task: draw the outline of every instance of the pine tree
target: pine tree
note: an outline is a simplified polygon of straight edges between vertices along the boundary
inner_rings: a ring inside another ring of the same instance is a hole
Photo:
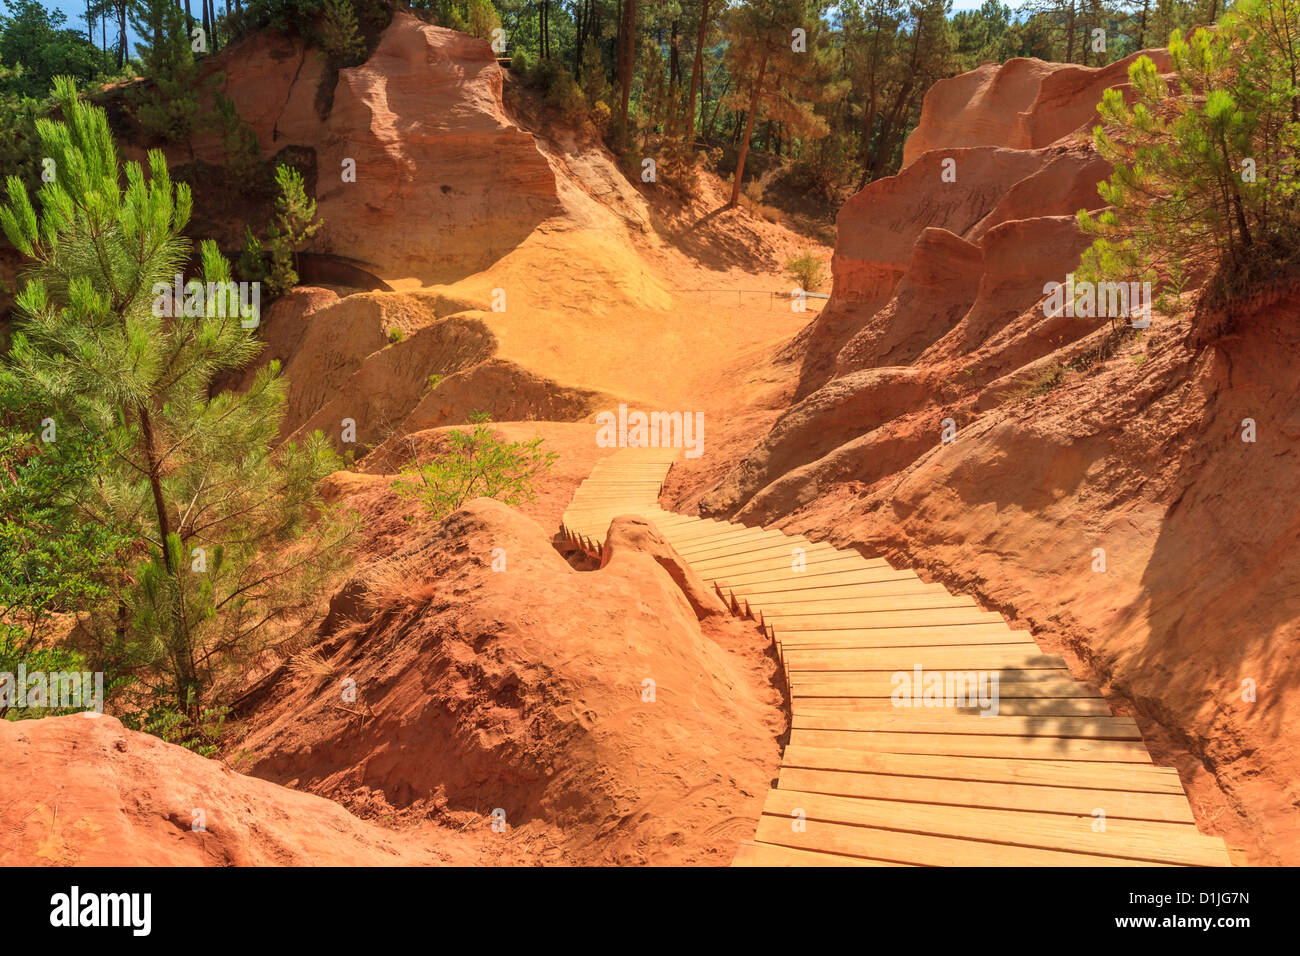
[[[738,205],[749,146],[759,113],[765,110],[768,118],[779,120],[801,137],[815,139],[828,133],[825,121],[814,112],[814,103],[835,94],[839,89],[829,82],[834,68],[823,35],[822,0],[750,0],[731,9],[727,14],[728,65],[739,82],[745,84],[732,94],[732,107],[745,110],[745,126],[741,139],[729,208]]]
[[[352,0],[325,0],[323,21],[321,26],[322,46],[331,59],[336,63],[343,66],[349,66],[360,62],[366,51],[366,44],[360,33],[359,27]]]
[[[130,91],[129,96],[136,119],[147,132],[170,142],[190,144],[201,109],[201,85],[186,16],[172,0],[134,0],[129,11],[133,30],[143,39],[138,48],[146,84]]]
[[[1199,30],[1186,40],[1176,31],[1168,43],[1176,80],[1172,89],[1148,57],[1133,62],[1128,73],[1135,97],[1131,107],[1118,89],[1107,90],[1098,111],[1104,123],[1093,132],[1096,148],[1116,169],[1098,189],[1111,208],[1096,215],[1078,214],[1081,228],[1098,237],[1083,258],[1081,270],[1085,277],[1158,282],[1180,288],[1189,278],[1210,277],[1215,294],[1247,287],[1293,257],[1300,226],[1297,197],[1300,181],[1296,151],[1300,143],[1300,105],[1294,77],[1297,66],[1295,38],[1300,36],[1300,7],[1291,0],[1246,0],[1213,31]]]
[[[210,240],[201,244],[202,279],[186,282],[182,298],[171,295],[188,258],[189,243],[182,235],[192,209],[188,186],[172,183],[163,153],[150,151],[147,172],[135,161],[120,167],[104,110],[79,102],[71,80],[59,78],[55,90],[65,121],[40,120],[38,134],[58,173],[38,191],[39,215],[21,181],[10,176],[0,222],[11,243],[35,264],[16,301],[20,321],[7,362],[11,380],[50,396],[61,418],[101,433],[112,464],[93,484],[82,507],[102,526],[129,529],[144,555],[122,569],[113,613],[88,622],[165,675],[171,698],[192,711],[223,666],[238,663],[271,639],[271,626],[312,611],[321,579],[337,569],[346,528],[326,519],[305,535],[319,500],[314,486],[338,462],[321,434],[275,449],[286,395],[276,362],[262,369],[243,393],[213,392],[215,377],[247,365],[262,348],[252,333],[258,315],[220,294],[231,276],[228,264]]]
[[[270,254],[270,271],[268,280],[272,291],[277,294],[286,292],[299,282],[297,250],[323,225],[316,218],[317,201],[307,196],[301,172],[291,166],[280,164],[276,170],[276,181],[281,191],[276,200],[276,219],[268,231],[267,247]]]

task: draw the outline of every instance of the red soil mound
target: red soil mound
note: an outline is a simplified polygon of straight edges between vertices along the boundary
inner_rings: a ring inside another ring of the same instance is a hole
[[[0,846],[0,866],[430,865],[455,861],[448,838],[438,849],[358,819],[333,802],[235,773],[218,761],[207,759],[150,735],[126,730],[114,716],[77,715],[16,722],[0,721],[0,762],[8,771],[0,776],[0,827],[6,835]]]
[[[558,555],[538,525],[497,502],[480,498],[428,531],[413,534],[350,590],[356,623],[339,630],[314,651],[310,672],[286,667],[259,692],[240,751],[254,775],[336,799],[360,815],[428,819],[490,833],[491,813],[500,809],[509,828],[498,842],[500,858],[590,863],[725,863],[753,827],[778,760],[777,736],[784,730],[761,635],[722,615],[707,618],[706,631],[657,555],[626,541],[599,572],[576,572]],[[343,697],[344,680],[355,681],[355,701]]]

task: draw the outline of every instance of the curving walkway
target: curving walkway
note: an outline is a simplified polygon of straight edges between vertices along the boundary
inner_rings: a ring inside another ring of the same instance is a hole
[[[796,535],[667,512],[656,503],[676,449],[622,449],[598,463],[576,493],[561,522],[564,537],[597,556],[611,519],[623,513],[649,518],[685,561],[741,615],[760,621],[782,661],[791,708],[791,729],[776,787],[768,793],[754,839],[741,844],[734,865],[1231,865],[1222,840],[1198,833],[1176,770],[1153,765],[1133,718],[1113,716],[1098,688],[1073,679],[1060,656],[1042,653],[1028,631],[1010,629],[1000,614],[981,610],[973,599],[922,581],[915,573]],[[982,716],[979,699],[961,696],[961,680],[991,693],[994,676],[996,715]],[[891,697],[903,675],[918,685],[909,706],[897,706]],[[923,691],[936,674],[944,682],[927,703]]]

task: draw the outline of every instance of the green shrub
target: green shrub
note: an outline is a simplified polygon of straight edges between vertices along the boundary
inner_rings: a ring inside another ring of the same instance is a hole
[[[483,417],[476,415],[473,430],[454,429],[447,435],[451,445],[450,451],[422,465],[411,465],[404,468],[393,486],[402,494],[420,500],[433,520],[440,520],[474,497],[490,497],[512,506],[535,500],[534,481],[551,468],[558,454],[540,451],[541,437],[525,442],[509,442],[502,440]]]
[[[324,15],[321,25],[321,46],[331,61],[340,66],[350,66],[361,62],[366,52],[366,44],[361,34],[352,0],[324,0]]]
[[[298,284],[297,253],[302,244],[323,225],[316,217],[317,202],[307,196],[302,175],[292,166],[281,164],[276,168],[276,180],[281,190],[275,204],[277,219],[268,227],[265,240],[258,239],[247,226],[245,243],[237,264],[238,271],[246,281],[262,281],[272,295],[283,295]]]
[[[815,291],[822,283],[824,279],[823,265],[811,252],[806,251],[799,256],[788,259],[785,264],[785,271],[787,276],[798,283],[800,288],[806,291]]]
[[[228,180],[238,189],[246,193],[254,189],[262,177],[263,171],[259,145],[255,132],[239,115],[233,101],[217,89],[214,93],[214,101],[216,121],[221,137]]]
[[[1223,17],[1215,31],[1199,30],[1186,38],[1175,31],[1168,44],[1175,79],[1169,83],[1147,56],[1129,66],[1130,93],[1107,89],[1098,110],[1103,123],[1094,130],[1094,146],[1115,170],[1098,188],[1109,208],[1097,214],[1079,211],[1080,228],[1097,238],[1084,255],[1078,272],[1083,280],[1151,281],[1162,292],[1177,293],[1189,275],[1210,274],[1212,293],[1235,294],[1274,277],[1282,264],[1293,261],[1300,238],[1300,182],[1296,154],[1300,133],[1294,77],[1300,72],[1300,10],[1287,0],[1244,0]]]

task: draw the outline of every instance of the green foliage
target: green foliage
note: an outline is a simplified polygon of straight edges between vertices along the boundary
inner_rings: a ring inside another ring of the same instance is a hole
[[[787,276],[798,283],[800,288],[806,291],[816,291],[821,285],[824,280],[824,270],[822,262],[815,257],[811,252],[805,251],[800,255],[787,260],[784,267]]]
[[[136,544],[107,583],[112,593],[82,623],[104,653],[128,662],[142,681],[191,711],[223,670],[244,664],[275,637],[270,625],[309,624],[316,612],[318,588],[336,572],[348,527],[328,517],[312,525],[322,506],[315,485],[338,465],[337,458],[321,434],[277,448],[286,390],[274,361],[259,371],[243,392],[214,391],[216,377],[248,365],[261,348],[252,331],[257,315],[238,315],[209,301],[198,308],[173,308],[168,292],[188,261],[189,242],[182,236],[192,208],[188,186],[172,183],[165,158],[156,149],[148,155],[148,179],[138,162],[120,167],[104,111],[79,101],[70,80],[55,82],[64,122],[38,121],[44,150],[57,160],[58,177],[38,192],[39,212],[19,179],[10,176],[0,222],[14,248],[35,263],[15,302],[19,319],[7,361],[5,381],[48,398],[56,417],[97,434],[108,460],[81,489],[77,512],[100,527],[123,529]],[[213,242],[204,241],[199,256],[204,282],[227,283],[230,268]]]
[[[427,463],[404,467],[394,486],[401,494],[420,500],[433,520],[440,520],[473,498],[490,497],[512,506],[535,500],[534,480],[549,470],[558,457],[557,453],[541,451],[542,438],[521,442],[508,442],[502,439],[483,416],[474,416],[472,430],[455,429],[448,433],[450,450]]]
[[[587,102],[581,87],[567,67],[557,60],[539,60],[531,63],[528,69],[527,79],[529,84],[544,91],[546,102],[555,108],[566,118],[572,121],[576,121],[586,118]]]
[[[196,706],[192,700],[186,709],[177,709],[164,702],[156,702],[144,710],[124,715],[122,721],[127,728],[152,734],[167,742],[184,747],[206,757],[215,757],[219,750],[221,733],[226,720],[232,712],[228,706]]]
[[[236,264],[236,271],[240,278],[245,281],[265,283],[269,275],[268,264],[268,254],[262,241],[246,225],[245,232],[245,241]]]
[[[80,507],[100,472],[108,466],[110,456],[101,433],[57,415],[55,403],[0,366],[0,542],[0,607],[28,645],[39,643],[52,615],[74,610],[107,596],[104,577],[130,541],[116,526],[99,522]]]
[[[37,0],[4,0],[9,15],[0,17],[0,66],[7,68],[0,71],[0,98],[7,96],[40,100],[47,96],[55,76],[70,75],[82,85],[101,78],[110,71],[108,57],[94,46],[81,31],[64,28],[67,16],[57,9],[46,10]]]
[[[245,242],[238,264],[240,274],[248,281],[264,281],[272,295],[282,295],[298,284],[297,251],[323,224],[316,217],[317,202],[307,195],[302,174],[292,166],[281,164],[276,168],[276,181],[281,191],[275,202],[276,217],[268,228],[265,240],[259,240],[247,226]]]
[[[740,200],[748,150],[757,123],[779,124],[791,134],[812,141],[830,133],[827,118],[816,110],[817,104],[844,94],[845,86],[834,79],[839,55],[829,37],[829,29],[821,17],[825,0],[752,0],[727,9],[725,28],[728,40],[726,64],[736,82],[726,102],[732,110],[746,114],[729,205],[735,206]],[[794,30],[804,30],[802,49],[795,49]]]
[[[130,9],[131,28],[144,40],[137,47],[145,82],[131,88],[128,95],[135,117],[147,133],[168,142],[189,144],[201,113],[201,89],[198,64],[195,58],[185,14],[173,0],[138,0]]]
[[[1063,383],[1065,379],[1066,366],[1059,364],[1053,364],[1039,370],[1014,385],[1003,394],[1010,403],[1019,404],[1048,393]]]
[[[53,644],[52,626],[57,615],[78,611],[102,601],[111,592],[107,584],[131,541],[118,528],[98,522],[79,505],[109,458],[101,435],[49,415],[55,409],[49,398],[27,388],[0,367],[0,610],[0,672],[16,674],[21,664],[30,673],[82,672],[90,669],[79,653]],[[40,717],[71,710],[48,707],[28,707],[16,712],[0,701],[0,716]]]
[[[492,31],[501,27],[501,20],[490,0],[469,0],[466,9],[464,32],[486,39],[491,39]]]
[[[366,45],[360,31],[352,0],[324,0],[324,15],[321,26],[321,46],[333,62],[341,66],[355,65],[365,59]]]
[[[40,166],[39,141],[36,135],[36,120],[44,111],[43,103],[34,98],[18,93],[6,91],[7,80],[22,71],[0,67],[0,128],[6,132],[0,139],[0,168],[18,177],[28,186],[34,188],[38,181]]]
[[[1130,107],[1119,90],[1108,90],[1098,110],[1104,123],[1094,131],[1095,146],[1116,170],[1098,189],[1111,208],[1097,214],[1079,213],[1080,227],[1097,238],[1084,255],[1080,271],[1084,278],[1153,281],[1163,292],[1179,292],[1190,276],[1210,275],[1214,295],[1250,288],[1293,257],[1300,231],[1296,148],[1300,143],[1299,92],[1295,78],[1300,67],[1300,9],[1290,0],[1245,0],[1212,31],[1198,31],[1186,39],[1176,31],[1168,43],[1177,81],[1171,89],[1148,57],[1135,61],[1128,70],[1135,97]]]
[[[263,167],[258,140],[254,131],[238,114],[234,102],[219,90],[213,89],[215,116],[222,143],[228,180],[241,190],[247,192],[253,189],[261,178]]]
[[[90,670],[83,656],[66,648],[35,645],[22,629],[0,621],[0,674],[13,675],[16,680],[20,667],[25,669],[27,676],[39,671],[47,676],[61,674],[82,674]],[[0,719],[35,719],[91,709],[93,703],[84,697],[90,690],[83,685],[82,706],[58,707],[53,705],[56,701],[48,699],[45,706],[29,704],[21,708],[11,705],[6,695],[0,695]],[[15,686],[10,693],[18,691]]]
[[[405,336],[404,330],[398,326],[392,326],[387,333],[387,338],[390,344],[395,344],[401,342]]]

